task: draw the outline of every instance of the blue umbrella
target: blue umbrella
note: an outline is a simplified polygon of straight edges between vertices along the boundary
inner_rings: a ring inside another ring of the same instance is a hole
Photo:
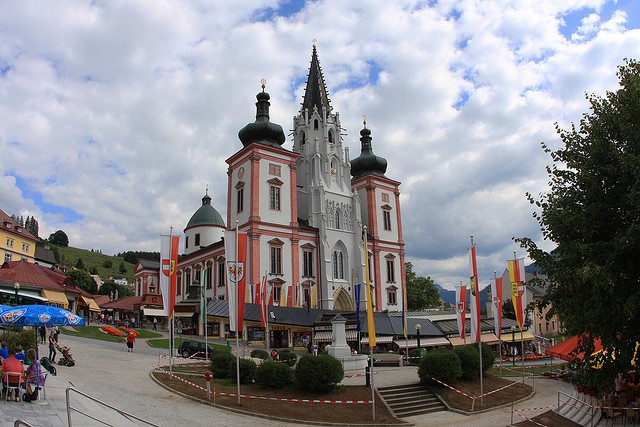
[[[68,310],[54,306],[38,305],[22,305],[19,306],[0,308],[0,325],[27,326],[84,326],[84,318]]]
[[[37,327],[44,326],[84,326],[85,323],[82,317],[68,310],[54,306],[38,305],[22,305],[20,306],[0,306],[0,325],[27,326],[33,326]],[[38,357],[38,338],[36,329],[36,360]],[[40,376],[39,367],[38,363],[37,368],[38,372],[37,375]]]

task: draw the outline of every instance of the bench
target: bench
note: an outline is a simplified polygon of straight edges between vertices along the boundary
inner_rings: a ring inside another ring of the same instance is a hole
[[[393,353],[377,353],[379,354],[374,353],[373,356],[374,364],[379,366],[383,365],[398,366],[403,366],[403,358],[401,355]]]

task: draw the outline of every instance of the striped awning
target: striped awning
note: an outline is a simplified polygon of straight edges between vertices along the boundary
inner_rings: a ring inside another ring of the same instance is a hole
[[[173,317],[180,318],[192,317],[194,314],[194,312],[192,311],[190,312],[175,312],[173,313]]]
[[[314,342],[332,342],[332,331],[319,331],[314,334],[314,339],[313,337]],[[357,341],[357,331],[353,330],[346,330],[346,341]]]
[[[100,308],[92,297],[81,296],[82,299],[88,307],[89,307],[90,311],[96,312],[100,312]]]
[[[41,290],[43,296],[53,303],[57,304],[61,304],[65,309],[69,309],[69,302],[64,292],[54,290],[46,289]]]
[[[152,316],[165,317],[167,316],[164,310],[165,309],[161,309],[144,307],[143,310],[143,314],[146,316]]]
[[[452,344],[446,338],[442,337],[436,337],[434,338],[421,338],[420,343],[421,348],[433,347],[444,346],[448,346]],[[401,348],[417,348],[417,339],[410,339],[406,340],[402,339],[398,339],[393,341]]]
[[[393,336],[377,336],[376,334],[376,343],[379,344],[383,344],[392,343],[393,341]],[[362,337],[360,341],[361,343],[368,344],[369,340],[369,337]]]

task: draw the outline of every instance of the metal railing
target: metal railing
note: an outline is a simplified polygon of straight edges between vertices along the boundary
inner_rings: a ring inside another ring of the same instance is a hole
[[[563,392],[558,392],[558,413],[563,406],[571,406],[581,413],[589,415],[590,422],[590,426],[593,427],[594,424],[595,412],[597,408],[590,403],[581,400],[576,397],[570,395]],[[562,399],[562,396],[566,397],[566,401]]]
[[[116,412],[122,416],[130,420],[135,420],[150,426],[159,427],[160,426],[149,421],[143,419],[120,409],[106,403],[94,397],[72,387],[66,388],[66,402],[68,421],[68,427],[72,427],[72,411],[76,412],[102,424],[108,426],[117,427],[103,420],[97,418],[71,405],[71,392],[76,393],[86,398],[99,404]],[[24,424],[25,426],[29,426],[28,424]]]
[[[16,420],[14,423],[14,427],[24,426],[27,427],[33,427],[33,426],[25,421],[21,420]]]

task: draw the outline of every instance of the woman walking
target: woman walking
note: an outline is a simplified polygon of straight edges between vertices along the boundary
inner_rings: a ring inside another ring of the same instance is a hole
[[[52,331],[49,336],[49,358],[51,362],[51,363],[55,363],[55,358],[57,353],[55,347],[56,343],[54,331]]]

